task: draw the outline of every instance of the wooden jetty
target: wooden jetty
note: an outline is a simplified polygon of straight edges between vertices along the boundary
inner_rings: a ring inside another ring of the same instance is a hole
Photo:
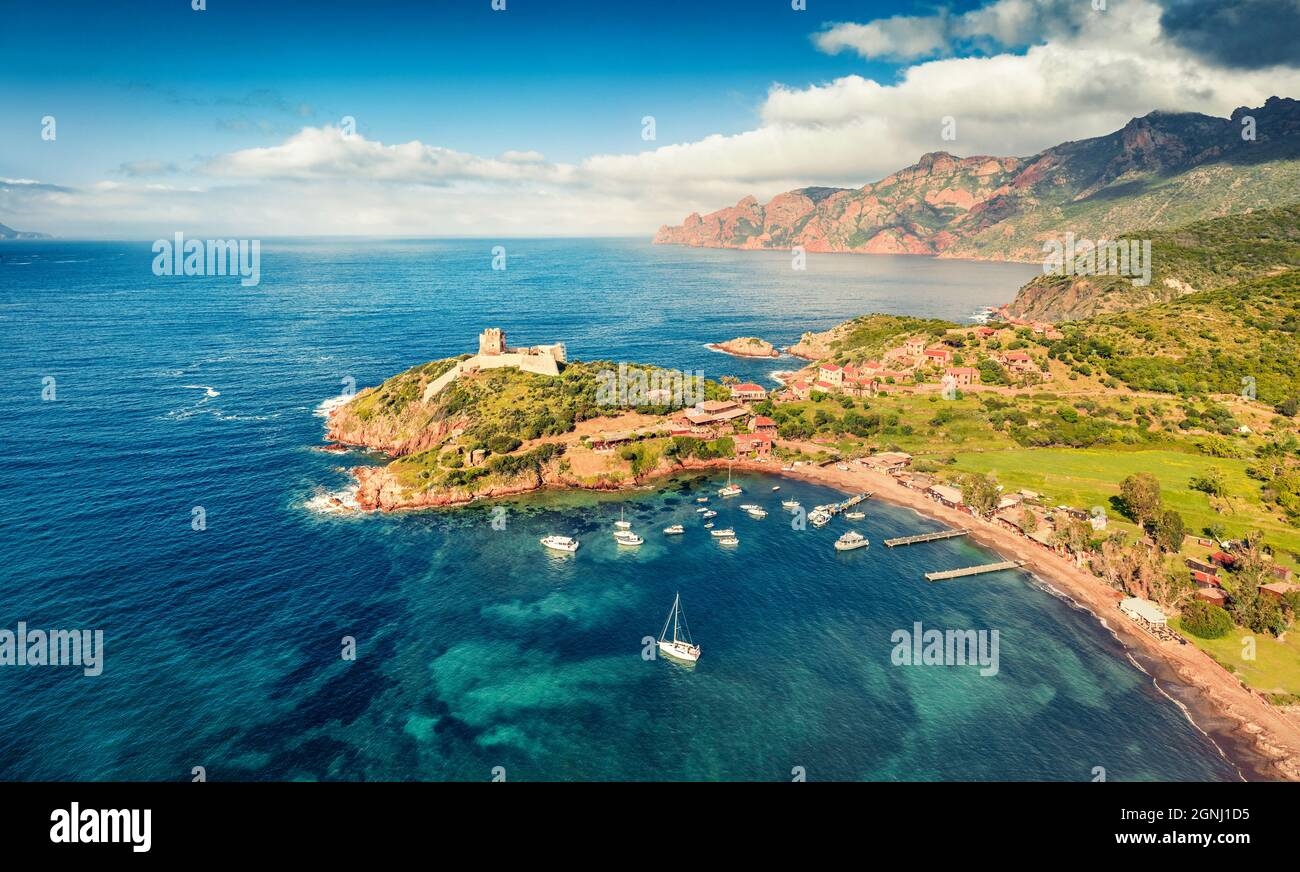
[[[885,539],[884,544],[888,547],[903,546],[920,543],[934,541],[966,535],[971,531],[967,528],[950,530]]]
[[[924,573],[926,578],[930,582],[1014,569],[1024,566],[1027,561],[1021,560],[1014,560],[944,571]]]

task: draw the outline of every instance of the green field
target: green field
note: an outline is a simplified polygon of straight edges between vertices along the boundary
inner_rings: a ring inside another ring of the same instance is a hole
[[[1164,502],[1182,515],[1190,532],[1198,533],[1215,522],[1222,524],[1230,536],[1238,536],[1254,528],[1264,532],[1265,542],[1274,548],[1280,561],[1296,566],[1296,554],[1300,554],[1300,531],[1279,515],[1268,512],[1259,499],[1259,483],[1246,476],[1247,460],[1216,458],[1170,450],[1074,449],[1050,448],[957,453],[954,470],[995,473],[1000,483],[1012,489],[1026,488],[1043,493],[1051,504],[1063,504],[1087,510],[1094,506],[1103,506],[1110,518],[1132,529],[1132,525],[1118,517],[1110,499],[1118,496],[1120,480],[1137,472],[1150,472],[1160,481]],[[1206,495],[1188,488],[1188,479],[1212,466],[1223,472],[1231,509],[1220,514],[1213,509]]]
[[[1184,632],[1187,638],[1252,687],[1268,694],[1300,694],[1300,635],[1293,631],[1285,635],[1284,640],[1275,639],[1266,634],[1254,634],[1240,627],[1236,627],[1225,636],[1215,640],[1206,640]],[[1255,637],[1255,660],[1246,660],[1243,655],[1245,648],[1242,639],[1249,636]],[[1170,625],[1181,631],[1175,618]]]

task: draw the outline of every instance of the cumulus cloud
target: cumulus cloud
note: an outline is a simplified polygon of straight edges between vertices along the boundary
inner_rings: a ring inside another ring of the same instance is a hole
[[[816,36],[825,51],[851,50],[865,57],[927,57],[901,69],[896,79],[884,83],[857,74],[807,85],[773,85],[760,109],[755,128],[626,154],[597,154],[572,163],[553,162],[522,144],[493,158],[422,142],[388,143],[328,126],[303,126],[275,145],[239,150],[207,159],[178,187],[143,184],[123,168],[128,181],[74,191],[0,185],[0,215],[21,216],[24,226],[69,235],[101,228],[150,227],[145,235],[187,227],[242,234],[349,233],[436,235],[648,233],[661,222],[678,222],[688,211],[709,211],[753,193],[761,199],[804,185],[859,186],[913,163],[926,151],[1026,156],[1060,142],[1105,134],[1154,109],[1226,115],[1240,105],[1260,106],[1270,95],[1300,95],[1300,71],[1295,64],[1246,64],[1228,42],[1210,49],[1165,4],[1202,0],[1110,0],[1106,12],[1095,12],[1086,0],[997,0],[974,11],[833,25]],[[956,119],[957,139],[942,139],[945,117]],[[1263,0],[1225,0],[1235,10]],[[1269,47],[1260,59],[1278,55]]]

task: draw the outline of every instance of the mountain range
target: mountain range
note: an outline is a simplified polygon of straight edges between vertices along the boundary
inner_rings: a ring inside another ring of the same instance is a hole
[[[4,224],[0,224],[0,240],[16,240],[47,239],[52,237],[47,234],[29,231],[18,231],[11,228]]]
[[[1237,108],[1228,119],[1196,113],[1152,112],[1105,136],[1059,144],[1030,157],[958,157],[945,152],[926,153],[917,163],[861,188],[809,187],[781,193],[763,205],[750,195],[733,206],[704,215],[692,212],[681,225],[660,227],[655,243],[743,249],[784,249],[799,245],[812,252],[902,253],[999,260],[1039,260],[1046,240],[1070,231],[1080,238],[1107,238],[1140,230],[1165,228],[1300,200],[1300,101],[1272,96],[1261,108]]]

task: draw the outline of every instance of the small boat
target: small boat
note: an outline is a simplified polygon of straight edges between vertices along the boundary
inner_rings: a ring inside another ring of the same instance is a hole
[[[772,486],[772,491],[778,491],[782,488],[779,486]]]
[[[762,519],[766,517],[768,513],[760,507],[756,507],[748,510],[748,514],[755,519]]]
[[[540,539],[541,544],[551,549],[570,553],[575,552],[578,548],[580,543],[575,539],[569,537],[554,535],[550,535]]]
[[[617,529],[624,530],[629,530],[632,524],[624,519],[622,506],[620,509],[620,520],[615,522],[614,525]]]
[[[782,500],[781,505],[787,509],[793,509],[800,508],[801,504],[798,500],[788,499],[790,500]]]
[[[701,515],[702,518],[707,519],[712,518],[717,516],[717,512],[712,510],[708,510]]]
[[[869,540],[861,534],[855,531],[849,531],[838,538],[834,544],[835,549],[841,551],[848,551],[869,546]]]
[[[718,539],[720,545],[736,545],[739,543],[739,539],[734,536],[729,536]]]
[[[677,594],[658,641],[658,650],[666,656],[689,663],[694,663],[701,657],[701,647],[694,644],[691,638],[685,616],[680,604],[680,594]],[[672,625],[672,640],[667,639],[669,623]]]
[[[719,538],[734,537],[734,530],[730,528],[726,528],[722,529],[717,529],[711,530],[711,536]]]
[[[760,509],[761,507],[755,504],[750,504],[741,504],[737,507],[745,511],[752,511],[756,509]]]
[[[717,492],[719,496],[726,497],[731,497],[743,493],[743,489],[732,483],[731,476],[731,468],[729,464],[728,471],[728,481],[726,486],[722,488]]]
[[[715,525],[712,521],[708,523],[704,524],[704,528],[707,529],[713,529]]]
[[[623,546],[639,546],[644,543],[644,539],[630,530],[618,530],[613,535],[618,545]]]
[[[675,524],[664,528],[663,533],[669,535],[684,534],[684,527],[680,524]]]
[[[705,496],[701,496],[703,497],[699,497],[694,500],[698,503],[705,503],[709,502],[709,497]]]
[[[830,514],[820,509],[815,509],[807,515],[808,519],[814,526],[819,527],[823,526],[830,522],[831,518]]]
[[[851,520],[861,520],[866,517],[865,513],[858,511],[853,511],[851,512],[846,512],[844,515],[845,518]]]
[[[705,507],[696,508],[696,512],[701,514],[710,512],[711,510]]]

